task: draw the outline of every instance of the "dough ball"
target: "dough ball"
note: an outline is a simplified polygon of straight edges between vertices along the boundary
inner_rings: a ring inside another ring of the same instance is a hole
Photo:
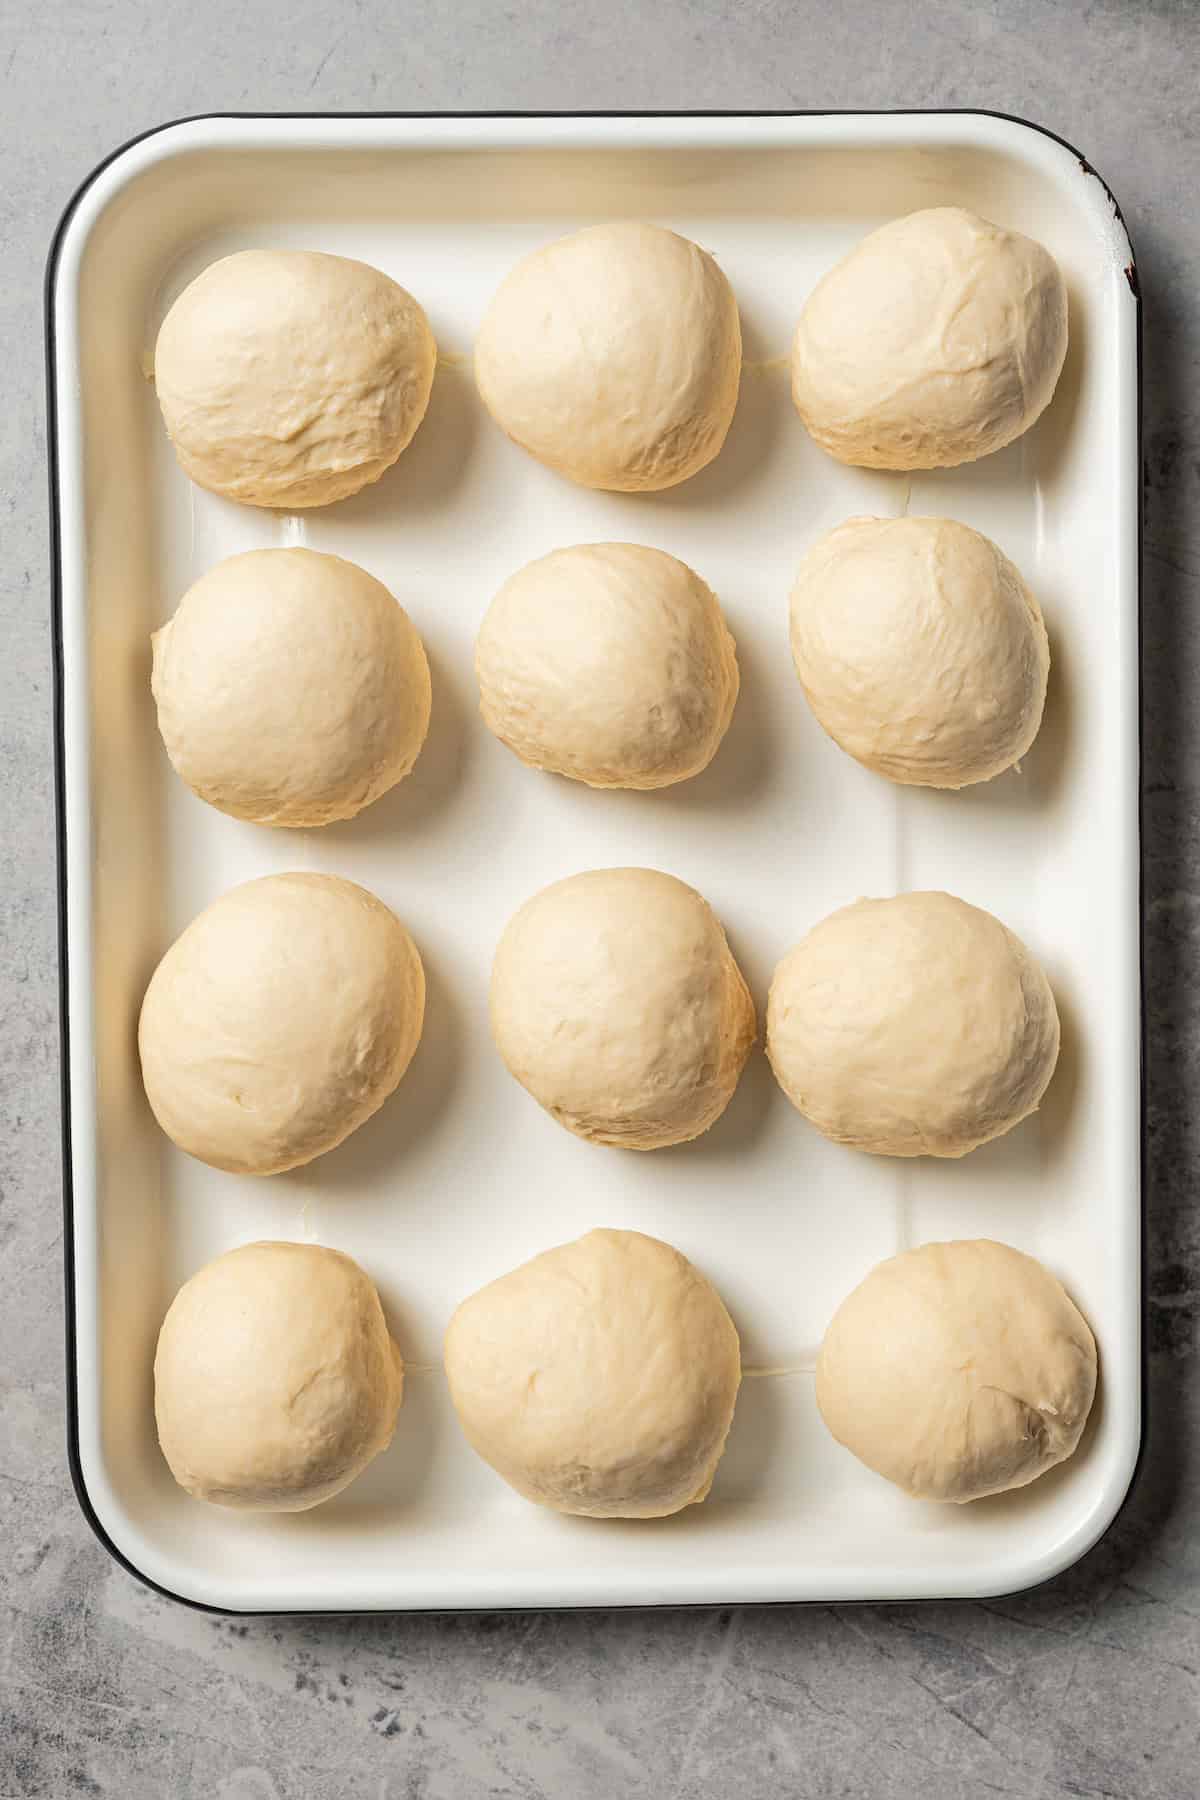
[[[181,1149],[215,1167],[238,1173],[266,1175],[294,1168],[335,1147],[370,1117],[398,1085],[416,1049],[423,1023],[425,984],[420,956],[405,927],[373,893],[336,876],[290,872],[253,880],[229,891],[194,919],[163,957],[146,991],[139,1024],[139,1046],[146,1093],[160,1126]]]
[[[451,1396],[466,1437],[474,1450],[526,1499],[562,1512],[594,1517],[645,1518],[663,1517],[706,1498],[727,1439],[740,1380],[739,1336],[717,1292],[679,1251],[638,1232],[602,1229],[544,1253],[466,1299],[452,1318],[445,1340],[445,1365]]]
[[[407,447],[425,414],[434,375],[437,348],[424,312],[412,296],[381,272],[359,261],[312,252],[249,249],[210,264],[177,298],[160,327],[154,357],[155,385],[168,433],[183,469],[196,483],[234,500],[272,508],[303,509],[343,499],[378,479]]]
[[[527,255],[502,282],[483,320],[474,350],[478,392],[495,420],[514,442],[554,470],[585,487],[632,492],[670,488],[696,473],[719,454],[736,407],[741,365],[741,334],[736,301],[729,283],[711,256],[687,239],[655,225],[629,221],[586,228]]]
[[[161,734],[175,769],[194,792],[225,813],[261,824],[310,828],[354,816],[411,771],[427,732],[431,702],[429,669],[420,637],[406,614],[385,587],[352,562],[302,548],[279,548],[243,552],[216,565],[190,588],[170,622],[154,634],[152,683]]]
[[[870,1468],[918,1498],[962,1503],[1025,1485],[1074,1453],[1091,1408],[1097,1380],[1097,1351],[1089,1326],[1055,1277],[1036,1260],[996,1241],[978,1240],[928,1244],[879,1264],[841,1305],[827,1329],[817,1364],[815,1398],[831,1434]]]
[[[346,1487],[391,1440],[402,1397],[403,1363],[389,1334],[375,1286],[349,1256],[317,1245],[267,1241],[236,1248],[207,1264],[178,1291],[161,1328],[155,1360],[155,1405],[159,1442],[174,1479],[194,1497],[224,1506],[259,1512],[299,1512],[325,1501]]]
[[[542,889],[519,909],[502,934],[493,965],[490,1004],[493,1038],[511,1074],[567,1129],[594,1142],[648,1151],[696,1138],[714,1123],[731,1098],[757,1032],[754,1005],[716,914],[695,890],[670,875],[644,868],[622,868],[584,872]]]
[[[1028,751],[1041,722],[1051,658],[1040,607],[1015,567],[991,541],[963,524],[941,518],[856,518],[828,533],[813,546],[801,566],[791,597],[791,642],[795,666],[813,712],[829,736],[862,764],[897,782],[947,788],[988,780],[1016,763]]]
[[[730,722],[740,683],[734,645],[713,592],[688,566],[660,550],[626,544],[597,544],[559,550],[520,569],[497,594],[482,624],[476,652],[482,715],[489,728],[526,763],[600,787],[642,789],[662,788],[699,773],[712,759]]]
[[[880,1155],[957,1157],[1006,1132],[1036,1109],[1053,1073],[1059,1051],[1059,1022],[1054,998],[1043,971],[1018,938],[989,913],[941,892],[915,892],[883,900],[863,899],[824,918],[781,962],[773,975],[767,1014],[767,1049],[777,1080],[798,1110],[832,1140]]]
[[[1050,402],[1064,362],[1069,331],[1066,284],[1054,259],[1042,245],[960,208],[946,207],[914,212],[871,233],[820,281],[802,312],[791,353],[793,402],[816,443],[842,462],[872,468],[911,470],[961,465],[1004,447],[1030,428]]]

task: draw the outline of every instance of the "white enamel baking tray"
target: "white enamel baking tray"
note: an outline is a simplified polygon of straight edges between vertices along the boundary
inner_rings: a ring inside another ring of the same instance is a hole
[[[170,126],[133,143],[96,171],[71,205],[52,252],[48,288],[55,541],[72,1461],[83,1506],[108,1546],[144,1580],[193,1603],[236,1610],[454,1608],[979,1596],[1024,1587],[1063,1569],[1095,1541],[1123,1502],[1140,1444],[1140,1074],[1138,759],[1138,307],[1130,246],[1108,190],[1069,147],[1020,121],[970,113],[751,117],[213,117]],[[506,1075],[488,1039],[485,986],[496,936],[515,905],[547,881],[586,867],[636,863],[666,868],[698,886],[719,910],[761,1009],[773,963],[813,921],[856,896],[938,885],[997,911],[1045,960],[1064,1016],[1062,1064],[1039,1116],[961,1163],[872,1159],[826,1143],[788,1105],[758,1053],[724,1119],[698,1144],[647,1156],[591,1147],[560,1130]],[[639,1227],[676,1243],[714,1277],[737,1319],[748,1367],[789,1372],[747,1378],[711,1500],[661,1524],[559,1518],[521,1502],[462,1443],[438,1365],[441,1330],[458,1299],[532,1254],[599,1224]],[[428,1029],[396,1098],[347,1144],[300,1173],[259,1181],[214,1172],[175,1152],[156,1131],[138,1080],[134,1021],[148,974],[178,928],[233,882],[293,867],[338,871],[373,888],[412,926],[429,970]],[[433,730],[412,778],[355,822],[312,833],[255,829],[205,808],[168,771],[149,698],[149,637],[196,575],[232,551],[297,541],[357,559],[395,590],[425,636],[434,675]],[[427,420],[394,471],[350,502],[293,518],[235,506],[190,486],[171,456],[143,366],[165,307],[202,265],[234,248],[256,244],[318,247],[378,264],[421,298],[443,351]],[[1015,1243],[1059,1271],[1093,1322],[1102,1352],[1102,1396],[1080,1454],[1029,1490],[962,1509],[911,1503],[833,1444],[815,1412],[811,1364],[830,1311],[875,1261],[922,1240],[984,1233]],[[1070,283],[1071,351],[1054,405],[1027,438],[973,467],[908,477],[842,469],[811,444],[791,407],[783,358],[801,302],[823,270],[869,228],[909,209],[958,202],[1046,241]],[[468,355],[487,297],[518,255],[585,222],[628,216],[659,220],[714,250],[742,304],[748,366],[729,443],[715,464],[680,489],[647,498],[587,492],[565,484],[507,443],[476,401]],[[785,601],[796,562],[815,535],[852,513],[953,514],[995,537],[1038,590],[1055,658],[1046,723],[1023,771],[958,795],[893,788],[841,755],[810,718],[789,663]],[[150,1371],[156,1329],[176,1285],[214,1253],[264,1235],[344,1247],[375,1276],[412,1371],[394,1446],[336,1502],[294,1518],[241,1517],[191,1501],[170,1480],[153,1438]],[[603,538],[642,541],[682,555],[718,590],[740,649],[743,689],[727,744],[702,778],[658,794],[599,793],[524,769],[476,717],[472,640],[489,598],[511,570],[551,547]]]

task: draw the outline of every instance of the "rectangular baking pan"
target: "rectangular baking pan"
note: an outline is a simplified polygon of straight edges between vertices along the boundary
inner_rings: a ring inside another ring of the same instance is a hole
[[[1141,1434],[1138,493],[1138,297],[1130,246],[1111,195],[1085,161],[1053,135],[996,114],[508,117],[211,117],[171,125],[129,144],[89,177],[64,216],[48,266],[49,412],[53,504],[71,1457],[81,1503],[103,1541],[145,1582],[201,1606],[247,1612],[973,1597],[1029,1586],[1072,1563],[1114,1518],[1132,1477]],[[720,912],[761,1007],[775,960],[823,913],[862,894],[941,886],[998,912],[1045,960],[1064,1014],[1062,1064],[1038,1117],[961,1163],[864,1159],[823,1141],[788,1105],[757,1055],[724,1119],[698,1144],[645,1157],[594,1149],[559,1130],[508,1078],[488,1041],[486,973],[501,924],[532,890],[575,869],[621,862],[662,866],[698,885]],[[675,1242],[715,1279],[739,1323],[747,1366],[786,1372],[747,1379],[711,1499],[663,1523],[596,1524],[527,1507],[469,1453],[456,1429],[438,1364],[441,1329],[459,1298],[533,1253],[598,1224],[637,1226]],[[294,867],[338,871],[377,890],[414,929],[430,975],[427,1035],[399,1096],[342,1148],[298,1173],[261,1182],[220,1174],[176,1153],[158,1134],[139,1085],[134,1025],[145,982],[170,938],[202,906],[241,878]],[[434,727],[412,778],[355,822],[314,833],[262,830],[221,817],[187,793],[165,765],[148,690],[149,636],[197,575],[227,553],[288,541],[350,555],[392,586],[425,637],[435,677]],[[426,305],[443,353],[427,421],[395,471],[351,502],[291,519],[226,503],[191,486],[175,466],[144,371],[159,319],[186,281],[215,256],[252,244],[324,248],[381,265]],[[830,1311],[873,1263],[911,1242],[991,1234],[1039,1255],[1062,1276],[1093,1322],[1102,1352],[1101,1401],[1074,1461],[1020,1493],[960,1509],[911,1503],[836,1447],[816,1416],[810,1369]],[[896,214],[957,202],[1046,241],[1070,283],[1071,351],[1055,402],[1034,431],[1001,454],[956,471],[900,476],[840,468],[810,443],[790,405],[783,359],[801,303],[820,273],[864,232]],[[573,489],[510,447],[483,412],[470,381],[469,349],[486,300],[516,256],[583,223],[631,215],[672,225],[715,251],[739,295],[748,357],[738,415],[721,458],[685,486],[652,497]],[[797,560],[817,533],[853,513],[954,515],[992,535],[1027,574],[1045,608],[1055,659],[1045,725],[1023,771],[957,795],[891,787],[840,755],[807,714],[786,650],[786,597]],[[292,1518],[242,1517],[189,1500],[170,1480],[153,1437],[151,1366],[156,1330],[175,1287],[209,1256],[260,1236],[308,1237],[349,1250],[376,1278],[412,1370],[394,1446],[336,1502]],[[487,735],[475,714],[472,638],[493,591],[518,565],[554,546],[609,537],[661,545],[694,565],[719,592],[740,650],[743,691],[727,744],[704,777],[660,794],[598,793],[528,772]]]

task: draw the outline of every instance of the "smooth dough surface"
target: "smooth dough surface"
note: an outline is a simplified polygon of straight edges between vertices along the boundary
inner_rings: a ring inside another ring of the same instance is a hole
[[[966,1502],[1025,1485],[1070,1456],[1077,1447],[1093,1401],[1097,1377],[1097,1350],[1089,1326],[1057,1280],[1041,1263],[1006,1245],[987,1239],[927,1244],[879,1264],[839,1307],[825,1335],[817,1365],[815,1397],[832,1436],[872,1469],[919,1499]]]
[[[153,635],[152,685],[160,730],[173,766],[194,793],[228,814],[262,824],[311,828],[354,816],[410,772],[425,738],[431,709],[430,674],[422,642],[405,611],[382,584],[352,562],[301,547],[249,551],[220,562],[189,589],[169,623]]]
[[[471,1447],[526,1499],[559,1511],[595,1517],[648,1518],[665,1516],[706,1497],[724,1448],[740,1382],[739,1340],[734,1325],[714,1288],[677,1249],[638,1232],[602,1229],[546,1252],[479,1291],[458,1307],[445,1336],[445,1364],[452,1400]]]
[[[647,1151],[696,1138],[714,1123],[731,1099],[757,1032],[754,1004],[715,913],[695,890],[672,876],[648,868],[620,868],[584,872],[550,885],[529,899],[509,921],[496,950],[489,993],[493,1039],[510,1072],[559,1123],[583,1138],[618,1147]]]
[[[231,889],[192,921],[162,958],[147,989],[139,1021],[139,1046],[146,1093],[160,1126],[180,1148],[210,1165],[232,1172],[267,1175],[296,1167],[337,1146],[378,1109],[398,1085],[417,1047],[423,1024],[425,981],[420,956],[405,927],[377,897],[353,883],[332,875],[289,873],[261,878]]]
[[[843,463],[903,470],[955,466],[997,451],[1027,430],[1049,404],[1065,360],[1068,332],[1067,290],[1057,263],[1043,245],[958,207],[920,210],[872,232],[819,282],[803,310],[792,347],[793,402],[815,442]]]
[[[913,892],[886,899],[863,899],[824,918],[780,963],[772,980],[767,1011],[767,1050],[776,1078],[794,1104],[827,1138],[880,1155],[958,1157],[1007,1131],[1036,1109],[1055,1069],[1061,1031],[1053,994],[1040,966],[1017,937],[989,913],[943,892]]]
[[[739,683],[735,647],[715,595],[685,563],[659,550],[620,542],[560,549],[525,566],[502,586],[484,620],[475,649],[482,717],[495,735],[527,763],[598,787],[661,788],[699,773],[714,756],[732,716]]]
[[[586,487],[630,492],[665,489],[685,480],[712,460],[722,447],[736,407],[741,365],[741,327],[734,292],[713,258],[689,240],[653,224],[629,221],[589,227],[538,249],[515,266],[497,291],[482,322],[474,350],[478,390],[496,422],[517,444],[557,472]]]
[[[403,1362],[389,1333],[375,1287],[360,1267],[344,1253],[310,1244],[263,1241],[240,1247],[208,1263],[179,1290],[161,1327],[155,1360],[155,1408],[160,1447],[176,1481],[194,1497],[220,1505],[252,1511],[301,1511],[327,1500],[347,1486],[391,1440],[402,1398]]]
[[[861,763],[897,782],[953,789],[991,778],[1017,763],[1033,743],[1042,718],[1049,671],[1049,646],[1040,607],[1015,567],[987,537],[950,519],[910,517],[894,519],[854,518],[820,538],[805,557],[792,590],[790,612],[791,645],[797,673],[816,718],[831,738]]]
[[[176,299],[159,329],[154,358],[155,387],[169,436],[183,469],[196,483],[234,500],[274,508],[306,508],[341,500],[380,478],[409,444],[426,411],[435,370],[436,345],[425,314],[413,297],[381,271],[356,260],[308,251],[246,250],[211,263]]]

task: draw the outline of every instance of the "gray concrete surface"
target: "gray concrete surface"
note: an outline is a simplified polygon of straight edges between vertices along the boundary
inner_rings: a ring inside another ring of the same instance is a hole
[[[1195,0],[926,0],[914,5],[773,0],[540,1],[301,0],[269,8],[257,0],[0,0],[0,316],[5,402],[0,415],[0,1478],[0,1796],[122,1795],[123,1800],[462,1800],[485,1795],[555,1800],[920,1796],[928,1800],[1002,1792],[1026,1800],[1191,1800],[1200,1790],[1200,1399],[1197,1388],[1197,1289],[1200,1282],[1200,722],[1200,115],[1195,94],[1200,18]],[[110,1563],[79,1516],[65,1469],[47,580],[40,288],[45,249],[61,206],[94,161],[131,134],[171,116],[219,109],[990,106],[1047,122],[1083,149],[1120,196],[1136,244],[1146,305],[1145,739],[1149,1110],[1150,1439],[1133,1499],[1112,1534],[1070,1574],[1035,1594],[988,1605],[354,1621],[217,1621],[157,1600]]]

